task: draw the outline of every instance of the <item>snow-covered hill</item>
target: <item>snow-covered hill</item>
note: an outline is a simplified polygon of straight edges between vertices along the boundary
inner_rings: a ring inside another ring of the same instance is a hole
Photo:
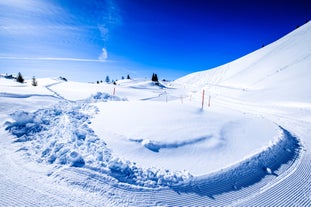
[[[52,78],[38,79],[38,86],[34,87],[29,84],[20,84],[11,79],[0,78],[0,206],[216,206],[311,206],[311,141],[311,100],[308,68],[311,64],[311,23],[308,23],[274,43],[237,60],[217,68],[188,75],[170,83],[165,82],[157,84],[145,79],[117,81],[117,85],[103,83],[99,84],[81,83]],[[205,90],[205,102],[202,107],[202,90]]]
[[[211,70],[204,71],[191,74],[176,80],[176,83],[189,86],[192,90],[206,88],[208,92],[213,93],[222,94],[223,93],[227,95],[233,93],[234,95],[238,94],[242,96],[247,96],[246,99],[252,98],[257,102],[265,102],[267,99],[279,102],[280,101],[293,102],[293,101],[311,103],[311,95],[307,93],[311,88],[310,82],[311,76],[309,69],[311,64],[311,36],[310,34],[311,26],[310,22],[275,42],[248,55],[234,61]]]

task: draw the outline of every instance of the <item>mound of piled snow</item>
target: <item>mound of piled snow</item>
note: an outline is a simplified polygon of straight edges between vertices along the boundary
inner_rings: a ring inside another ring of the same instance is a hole
[[[11,114],[12,122],[7,122],[6,130],[10,131],[15,137],[14,143],[21,143],[19,151],[23,152],[28,158],[38,162],[63,166],[79,167],[83,167],[107,174],[122,182],[144,186],[151,187],[172,185],[189,179],[192,177],[187,171],[173,172],[156,168],[145,168],[137,167],[135,163],[127,160],[111,156],[111,150],[106,146],[105,137],[99,138],[90,127],[91,119],[99,110],[91,104],[96,102],[117,101],[124,101],[124,99],[113,97],[107,94],[97,93],[97,94],[85,100],[75,102],[63,101],[50,108],[41,109],[32,113],[20,111]]]

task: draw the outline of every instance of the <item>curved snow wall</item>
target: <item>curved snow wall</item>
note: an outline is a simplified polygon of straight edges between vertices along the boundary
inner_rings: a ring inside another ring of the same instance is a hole
[[[188,182],[180,185],[173,186],[170,188],[179,193],[195,193],[201,196],[207,196],[212,198],[216,195],[232,191],[235,191],[254,184],[258,182],[268,175],[278,176],[277,171],[283,164],[291,164],[298,156],[301,148],[298,139],[295,137],[288,131],[281,127],[283,134],[282,138],[277,143],[266,150],[234,166],[206,176],[195,178]]]

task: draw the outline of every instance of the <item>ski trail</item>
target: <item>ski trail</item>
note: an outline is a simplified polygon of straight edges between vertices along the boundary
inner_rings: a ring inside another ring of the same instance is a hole
[[[50,84],[45,86],[46,89],[51,92],[57,97],[63,100],[68,101],[70,100],[68,100],[55,91],[51,89],[52,86],[57,85],[62,83],[64,81],[58,81],[58,82]]]
[[[37,94],[18,94],[14,93],[0,92],[0,97],[11,98],[28,98],[37,96],[38,97],[50,97],[55,98],[55,96],[53,95]],[[59,98],[58,96],[57,98]]]
[[[231,206],[311,206],[311,167],[310,163],[311,157],[310,149],[311,145],[309,141],[310,133],[310,123],[299,119],[299,117],[294,118],[284,113],[280,113],[277,108],[275,109],[268,108],[256,103],[249,103],[226,97],[218,97],[217,103],[226,108],[229,108],[233,110],[240,110],[238,106],[243,104],[243,111],[250,114],[259,115],[276,123],[288,129],[291,133],[296,135],[297,138],[302,145],[299,155],[296,160],[292,162],[290,166],[283,172],[264,186],[255,192],[235,201]],[[282,108],[282,111],[286,111],[286,108]],[[281,167],[282,170],[285,167]]]

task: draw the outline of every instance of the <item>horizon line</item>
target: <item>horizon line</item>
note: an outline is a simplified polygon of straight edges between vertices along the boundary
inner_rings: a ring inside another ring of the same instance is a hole
[[[112,62],[111,60],[101,59],[96,59],[78,58],[70,58],[52,57],[20,57],[4,56],[0,56],[0,59],[15,60],[35,60],[52,61],[68,61],[85,62]]]

